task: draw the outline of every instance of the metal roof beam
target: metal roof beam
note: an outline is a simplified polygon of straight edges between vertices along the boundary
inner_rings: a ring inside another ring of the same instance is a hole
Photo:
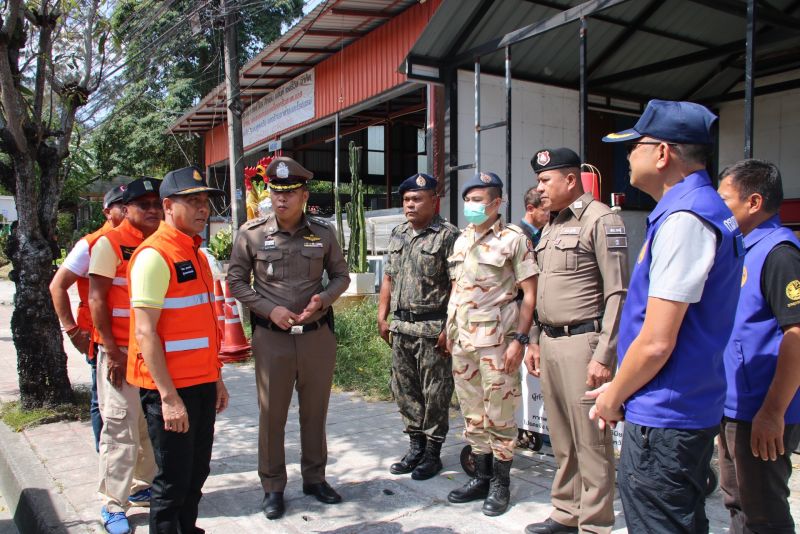
[[[330,14],[337,15],[357,17],[380,18],[387,19],[393,16],[392,14],[376,11],[357,9],[340,8],[334,7],[330,10]]]
[[[449,57],[456,53],[464,43],[466,39],[479,24],[493,4],[493,0],[482,0],[481,2],[466,22],[459,31],[451,46],[443,57]]]
[[[663,30],[649,26],[643,25],[638,29],[641,32],[705,48],[713,46],[713,43],[686,36],[679,35]],[[627,28],[631,24],[625,20],[600,13],[591,15],[592,18],[602,22]],[[525,0],[531,3],[562,11],[570,7],[551,0]]]
[[[652,0],[628,26],[610,43],[600,53],[598,57],[587,69],[587,76],[590,76],[617,54],[622,47],[644,24],[659,8],[662,4],[662,0]]]
[[[758,86],[754,88],[755,96],[758,96],[797,89],[800,88],[800,79],[796,79],[763,86]],[[706,104],[713,104],[735,100],[739,100],[744,98],[744,90],[733,92],[727,92],[700,100],[699,103]]]
[[[266,80],[271,79],[292,79],[296,77],[296,75],[282,74],[274,74],[264,73],[260,74],[256,73],[245,73],[240,76],[244,79],[253,79],[257,80],[262,79]]]
[[[759,6],[758,15],[759,20],[766,23],[795,30],[800,30],[800,19],[781,12],[770,5],[761,2]],[[712,9],[744,18],[747,16],[747,9],[744,3],[734,0],[690,0],[695,3]]]
[[[332,54],[338,51],[338,48],[314,47],[281,46],[279,49],[282,52],[300,53],[315,54]]]
[[[260,62],[262,66],[267,66],[275,68],[283,67],[288,68],[303,68],[310,67],[314,66],[314,63],[308,62],[285,62],[278,60],[267,60],[265,59]]]
[[[465,61],[471,61],[481,56],[495,52],[508,46],[514,45],[546,32],[577,21],[582,17],[587,17],[602,10],[625,3],[630,0],[590,0],[557,14],[550,18],[524,27],[497,38],[488,41],[456,56],[449,64],[455,67]]]
[[[312,36],[328,37],[347,38],[358,38],[363,36],[365,34],[363,32],[351,31],[327,30],[317,29],[309,29],[304,32],[305,35]]]

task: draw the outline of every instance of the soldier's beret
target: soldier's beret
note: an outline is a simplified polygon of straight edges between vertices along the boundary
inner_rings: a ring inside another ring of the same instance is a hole
[[[478,188],[497,187],[502,190],[503,186],[503,182],[495,173],[489,172],[480,172],[467,181],[463,186],[461,192],[462,199],[464,198],[471,189]]]
[[[562,147],[554,149],[547,148],[537,151],[531,160],[531,166],[536,174],[548,170],[563,168],[580,168],[581,164],[581,158],[571,149]]]
[[[429,175],[422,173],[417,173],[404,180],[399,186],[398,191],[401,196],[407,191],[426,190],[435,190],[437,185],[437,180]]]
[[[272,160],[266,170],[270,189],[276,191],[287,191],[297,189],[305,185],[313,176],[313,174],[291,158],[282,156]]]

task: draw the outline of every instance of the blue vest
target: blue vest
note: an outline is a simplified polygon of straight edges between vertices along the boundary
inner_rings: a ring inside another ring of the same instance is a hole
[[[780,218],[777,214],[757,227],[745,237],[746,254],[739,301],[733,331],[724,353],[724,362],[728,386],[724,412],[727,417],[745,421],[751,421],[763,403],[775,373],[779,347],[784,334],[761,290],[762,268],[767,257],[774,247],[783,242],[789,242],[800,249],[800,242],[789,229],[781,226]],[[800,392],[797,392],[787,410],[784,421],[788,424],[800,423]]]
[[[645,426],[664,428],[693,429],[709,428],[721,422],[726,387],[723,360],[723,350],[731,334],[739,292],[744,252],[741,233],[732,214],[714,189],[706,172],[700,171],[688,176],[665,194],[648,217],[646,238],[632,275],[620,322],[618,345],[618,358],[621,366],[628,349],[641,330],[644,320],[650,283],[651,243],[660,226],[674,212],[687,211],[699,216],[715,228],[718,237],[715,258],[704,287],[701,301],[689,305],[678,333],[676,345],[668,361],[654,378],[631,396],[625,403],[626,420]]]

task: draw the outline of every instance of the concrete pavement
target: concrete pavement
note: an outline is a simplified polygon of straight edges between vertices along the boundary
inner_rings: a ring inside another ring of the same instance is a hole
[[[211,472],[201,501],[199,526],[210,533],[253,532],[303,533],[308,532],[335,533],[494,533],[521,532],[527,523],[544,520],[549,512],[549,489],[556,466],[546,446],[541,453],[522,451],[516,456],[512,473],[512,507],[505,515],[493,519],[480,513],[481,503],[454,506],[446,501],[447,492],[468,480],[458,464],[462,447],[460,414],[452,412],[451,432],[443,452],[444,471],[429,481],[421,482],[388,473],[389,465],[400,457],[408,444],[394,403],[369,402],[352,393],[333,393],[328,420],[328,480],[345,498],[342,504],[328,507],[302,494],[299,467],[299,430],[296,399],[293,403],[285,432],[289,482],[286,492],[287,513],[281,520],[267,521],[258,507],[263,494],[256,474],[258,413],[253,363],[227,365],[222,372],[231,395],[231,407],[218,418]],[[8,438],[15,443],[0,448],[0,454],[20,462],[31,487],[51,521],[60,522],[64,532],[103,532],[99,517],[100,504],[96,494],[97,464],[89,422],[62,422],[31,428]],[[0,401],[14,400],[18,395],[15,355],[10,333],[12,284],[0,281]],[[727,516],[718,490],[707,502],[712,532],[727,532]],[[90,384],[89,366],[72,350],[69,359],[69,373],[73,384]],[[129,516],[135,532],[146,532],[147,509],[132,509]],[[793,474],[791,504],[800,518],[800,476]],[[615,532],[626,532],[620,503],[617,499]],[[0,503],[0,533],[5,518]],[[6,494],[9,503],[16,503],[17,498]]]

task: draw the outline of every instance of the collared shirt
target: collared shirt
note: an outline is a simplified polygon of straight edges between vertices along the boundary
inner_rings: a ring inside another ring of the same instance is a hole
[[[572,325],[602,318],[601,334],[592,359],[611,366],[616,358],[616,342],[619,320],[629,280],[626,231],[621,217],[604,204],[594,199],[591,193],[586,193],[560,212],[557,217],[543,229],[539,244],[535,247],[540,273],[537,289],[537,317],[540,322],[552,326]]]
[[[389,255],[383,272],[391,277],[391,297],[390,312],[405,311],[417,314],[440,312],[445,315],[450,292],[452,272],[448,265],[448,258],[452,253],[454,244],[459,234],[457,227],[443,220],[439,215],[435,215],[427,227],[417,233],[410,222],[402,223],[393,229],[389,245]],[[437,337],[442,330],[444,319],[413,322],[399,320],[390,315],[390,330],[404,334],[428,337]]]
[[[317,321],[326,313],[327,309],[349,286],[348,266],[332,228],[322,220],[304,215],[299,227],[294,233],[280,229],[275,216],[250,220],[241,227],[233,247],[227,277],[233,296],[261,317],[268,318],[275,306],[283,306],[295,313],[301,313],[314,294],[319,294],[323,304],[323,309],[314,314],[307,322]],[[326,288],[322,283],[323,272],[327,272],[329,281]],[[251,287],[251,272],[253,276],[253,282]]]
[[[542,229],[537,228],[529,223],[528,223],[524,218],[520,220],[520,227],[531,242],[535,247],[539,243],[542,233]]]
[[[504,336],[515,328],[519,310],[517,305],[513,303],[518,291],[518,283],[539,273],[533,257],[532,245],[519,227],[502,223],[502,217],[498,219],[484,234],[477,234],[475,225],[470,224],[457,239],[449,261],[453,263],[454,285],[449,301],[447,330],[449,339],[457,340],[466,348],[495,346],[501,344]]]

